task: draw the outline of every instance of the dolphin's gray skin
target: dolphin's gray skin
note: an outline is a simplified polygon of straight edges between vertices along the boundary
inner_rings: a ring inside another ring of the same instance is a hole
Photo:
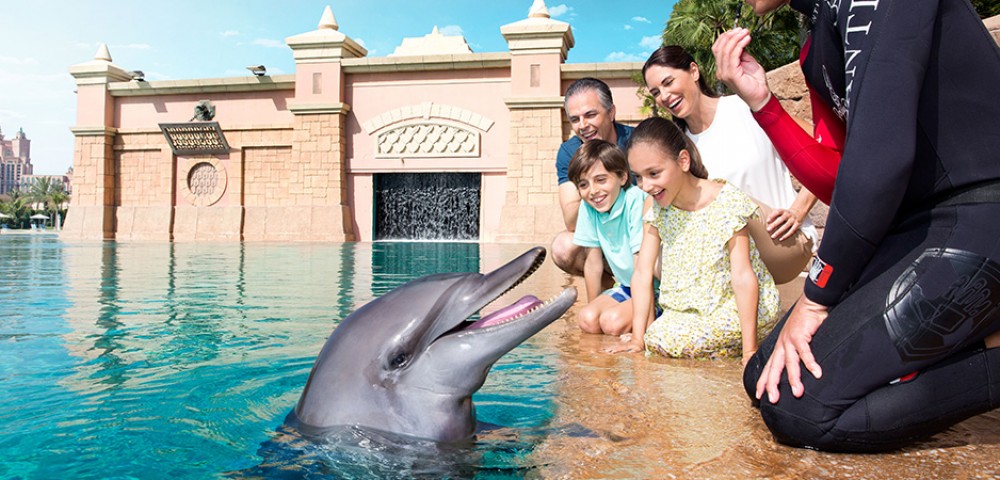
[[[488,274],[464,273],[431,275],[408,282],[353,312],[336,328],[319,354],[301,397],[285,423],[304,433],[317,435],[336,426],[354,425],[441,442],[453,442],[471,438],[476,426],[475,410],[471,397],[483,384],[492,365],[503,355],[562,315],[576,300],[576,289],[570,288],[545,304],[530,295],[476,322],[466,321],[469,317],[529,276],[541,265],[545,256],[544,248],[535,248]]]

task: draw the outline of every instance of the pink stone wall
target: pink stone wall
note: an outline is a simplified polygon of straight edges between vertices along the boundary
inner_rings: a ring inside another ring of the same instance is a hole
[[[564,56],[574,42],[566,24],[538,18],[503,32],[512,52],[381,58],[352,58],[364,52],[345,53],[342,34],[319,30],[287,39],[296,63],[295,75],[155,82],[131,82],[125,70],[104,57],[70,67],[78,83],[77,149],[75,153],[75,191],[64,234],[67,238],[145,241],[371,241],[374,235],[373,180],[377,174],[404,172],[473,172],[481,174],[480,240],[546,243],[563,227],[556,194],[555,157],[559,145],[571,135],[562,108],[561,93],[572,80],[588,75],[606,79],[614,90],[619,122],[637,123],[639,103],[630,77],[634,64],[564,65]],[[210,100],[230,151],[211,155],[174,155],[158,124],[190,122],[196,103]]]
[[[204,93],[169,95],[115,97],[115,103],[113,124],[122,128],[158,128],[158,123],[182,123],[190,121],[193,115],[193,106],[202,100],[209,99],[216,108],[216,115],[214,120],[228,127],[258,125],[290,124],[294,117],[288,109],[288,103],[292,97],[293,92],[289,90],[273,91],[233,93]]]

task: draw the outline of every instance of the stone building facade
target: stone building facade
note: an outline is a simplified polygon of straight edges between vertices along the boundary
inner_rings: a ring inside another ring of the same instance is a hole
[[[286,38],[297,69],[289,75],[145,82],[114,63],[103,45],[93,60],[69,68],[76,80],[78,101],[72,199],[63,234],[68,239],[172,241],[369,241],[375,239],[375,186],[378,175],[464,172],[480,176],[479,241],[486,242],[526,242],[546,244],[563,227],[558,205],[554,160],[560,143],[572,135],[564,114],[562,92],[574,80],[592,75],[611,85],[619,122],[635,124],[642,120],[641,103],[632,75],[642,67],[637,62],[566,64],[566,55],[575,42],[570,24],[550,18],[543,0],[535,0],[526,19],[499,27],[509,46],[506,52],[471,53],[463,38],[445,37],[435,30],[423,39],[408,39],[390,56],[369,58],[365,49],[341,31],[328,6],[315,30]],[[210,154],[175,153],[159,125],[190,122],[192,109],[207,99],[216,109],[215,119],[227,142],[224,151]],[[768,73],[774,92],[793,115],[809,119],[808,97],[796,64]],[[985,21],[995,39],[1000,31],[1000,18]],[[812,214],[820,227],[824,223],[826,208],[820,205]]]
[[[572,134],[563,114],[561,94],[571,81],[587,76],[602,78],[612,87],[620,122],[638,123],[641,103],[631,76],[642,65],[635,63],[565,64],[567,53],[575,44],[570,24],[551,19],[543,1],[535,0],[526,19],[499,27],[510,48],[505,52],[471,53],[462,38],[445,37],[435,30],[420,42],[407,41],[389,57],[368,57],[366,50],[342,32],[328,6],[316,30],[286,38],[295,62],[295,74],[152,82],[134,80],[127,70],[113,63],[109,50],[102,46],[94,60],[70,67],[77,84],[78,114],[75,128],[74,193],[63,234],[67,238],[165,241],[368,241],[374,239],[376,179],[382,174],[464,172],[480,176],[479,241],[547,243],[561,228],[554,163],[558,146]],[[159,125],[188,122],[193,108],[205,99],[211,102],[228,148],[213,154],[175,153]]]

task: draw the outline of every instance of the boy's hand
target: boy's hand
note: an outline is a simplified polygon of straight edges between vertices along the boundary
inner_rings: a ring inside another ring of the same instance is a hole
[[[641,337],[633,339],[630,333],[629,337],[626,341],[624,334],[622,337],[623,342],[613,346],[603,349],[604,353],[614,354],[621,353],[639,353],[645,350],[644,340]]]

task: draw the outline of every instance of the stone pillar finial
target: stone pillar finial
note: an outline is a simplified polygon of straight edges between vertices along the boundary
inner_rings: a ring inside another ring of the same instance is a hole
[[[112,62],[112,58],[109,51],[108,47],[105,43],[101,43],[95,55],[94,60],[101,61]]]
[[[318,25],[318,30],[330,29],[335,30],[339,30],[339,26],[332,11],[331,7],[327,4]]]
[[[529,11],[529,18],[551,18],[550,14],[545,4],[544,0],[534,0],[534,1]]]

